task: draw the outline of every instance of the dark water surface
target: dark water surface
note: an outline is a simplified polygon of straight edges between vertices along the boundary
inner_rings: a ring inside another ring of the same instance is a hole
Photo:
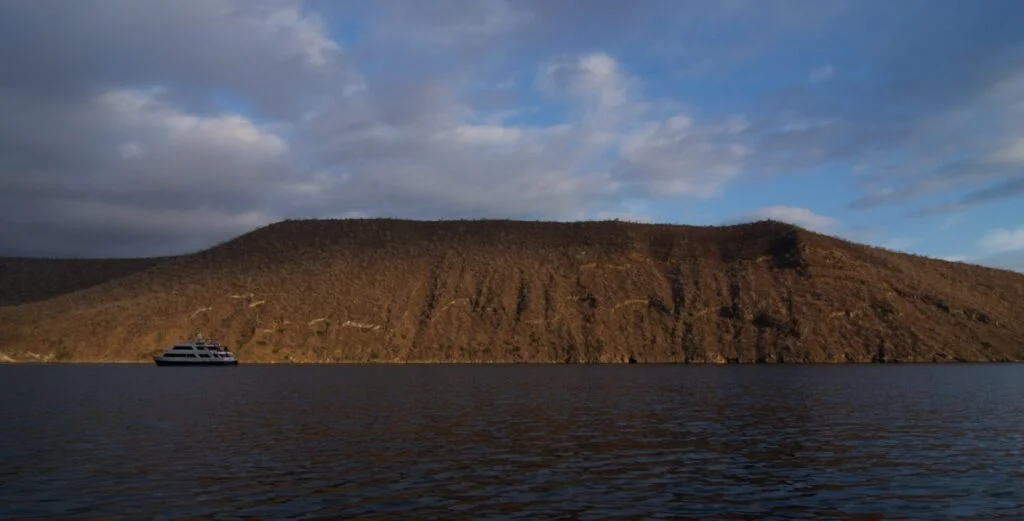
[[[232,368],[160,368],[153,366],[21,366],[0,366],[0,517],[7,519],[282,519],[336,518],[421,519],[544,518],[581,519],[1024,519],[1024,365],[758,366],[243,366]]]

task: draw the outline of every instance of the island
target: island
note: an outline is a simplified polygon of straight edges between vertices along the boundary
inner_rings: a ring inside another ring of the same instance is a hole
[[[0,258],[0,359],[7,362],[146,362],[170,345],[199,333],[229,346],[242,363],[767,363],[1009,362],[1024,359],[1024,274],[906,254],[850,242],[773,220],[728,226],[692,226],[611,221],[561,222],[494,220],[317,219],[280,221],[193,254],[145,259],[48,259]]]

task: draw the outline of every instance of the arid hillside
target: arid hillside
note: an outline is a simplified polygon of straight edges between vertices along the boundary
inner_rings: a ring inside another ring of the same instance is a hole
[[[171,343],[199,332],[231,345],[243,362],[627,362],[747,363],[993,361],[1024,360],[1024,274],[911,256],[859,245],[771,221],[728,227],[698,227],[607,222],[565,223],[505,221],[418,221],[370,219],[287,221],[265,227],[193,255],[125,263],[75,261],[65,270],[56,261],[2,260],[0,303],[0,359],[16,360],[81,361],[145,361]]]

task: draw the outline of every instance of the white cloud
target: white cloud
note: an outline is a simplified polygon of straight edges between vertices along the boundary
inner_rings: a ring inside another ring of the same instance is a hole
[[[993,152],[991,159],[996,162],[1016,164],[1017,163],[1024,165],[1024,137],[1019,137],[1006,141],[1000,148]]]
[[[671,100],[644,98],[641,82],[613,57],[603,52],[574,56],[559,55],[543,65],[536,80],[537,87],[544,93],[557,99],[571,99],[580,107],[574,127],[575,149],[590,155],[617,158],[614,174],[616,180],[633,195],[647,197],[668,197],[679,196],[710,197],[716,195],[723,186],[742,172],[745,160],[752,152],[751,146],[742,142],[742,134],[751,126],[744,116],[731,115],[716,122],[698,122]]]
[[[349,211],[338,214],[330,214],[322,216],[322,218],[327,219],[363,219],[372,218],[373,216],[362,211],[356,210],[352,210],[354,211]]]
[[[335,53],[340,50],[340,45],[329,37],[322,21],[318,16],[302,12],[300,5],[296,3],[279,3],[257,11],[246,17],[244,21],[250,33],[260,33],[262,37],[259,41],[279,41],[283,44],[275,50],[284,57],[299,56],[309,65],[320,67],[327,65]]]
[[[120,197],[152,197],[155,204],[170,208],[174,205],[186,205],[182,210],[194,208],[193,204],[217,204],[214,200],[244,197],[250,204],[265,198],[260,192],[276,184],[288,184],[302,180],[289,177],[289,144],[266,126],[261,126],[242,116],[233,114],[198,115],[185,112],[162,99],[159,90],[136,90],[118,89],[99,96],[93,116],[98,126],[111,135],[126,136],[127,145],[119,147],[120,162],[105,162],[102,168],[90,173],[93,188]],[[188,200],[159,200],[159,191]]]
[[[746,222],[770,219],[785,222],[816,231],[822,232],[830,230],[835,225],[835,220],[829,217],[817,214],[806,208],[783,206],[772,206],[758,209],[746,214],[734,221],[737,222]]]
[[[453,130],[443,134],[444,137],[449,137],[459,142],[470,144],[507,144],[516,142],[522,137],[523,133],[520,129],[507,127],[499,125],[460,125]]]
[[[615,201],[623,197],[711,196],[740,172],[749,148],[737,141],[750,124],[744,118],[732,116],[707,124],[677,110],[664,113],[672,104],[645,98],[630,73],[608,54],[596,53],[575,56],[558,56],[541,64],[534,85],[543,94],[568,102],[571,111],[560,121],[549,125],[503,124],[458,98],[462,86],[419,86],[404,98],[420,101],[403,106],[408,113],[382,115],[395,107],[371,89],[358,99],[332,100],[333,105],[321,108],[307,129],[312,140],[321,144],[325,171],[345,172],[344,181],[323,176],[318,183],[321,204],[352,205],[377,207],[381,212],[408,215],[509,215],[560,219],[577,216],[587,218],[599,215],[643,215]]]
[[[1006,252],[1024,249],[1024,226],[1016,229],[996,229],[989,232],[979,240],[979,246],[989,252],[996,253]]]
[[[453,92],[436,91],[434,96],[422,98],[424,103],[409,107],[411,114],[388,122],[376,114],[388,108],[384,100],[370,96],[352,103],[325,108],[317,121],[307,129],[311,141],[323,144],[318,155],[327,173],[316,178],[316,197],[305,201],[327,213],[335,213],[348,207],[376,209],[377,213],[410,216],[449,216],[484,215],[560,217],[588,210],[594,203],[607,197],[615,185],[608,175],[585,164],[597,148],[582,144],[588,134],[573,123],[548,126],[475,125],[467,122],[475,116],[458,103]]]
[[[816,69],[809,73],[808,78],[809,82],[819,82],[824,81],[834,76],[836,70],[830,65],[825,65]]]
[[[118,151],[123,159],[128,160],[139,158],[145,154],[145,151],[141,145],[136,142],[125,142],[118,145]]]
[[[627,200],[622,203],[620,209],[609,211],[600,211],[592,215],[581,215],[575,216],[576,219],[617,220],[640,223],[649,223],[653,222],[648,201],[643,199],[637,199],[633,200]]]
[[[938,226],[940,230],[948,230],[954,227],[960,220],[960,216],[956,215],[945,217],[942,221]]]
[[[378,19],[378,23],[369,28],[372,38],[382,40],[388,44],[411,48],[416,52],[441,49],[446,52],[453,47],[473,47],[480,48],[520,28],[532,21],[534,14],[523,9],[515,3],[502,0],[474,0],[469,2],[446,0],[434,0],[430,2],[380,2],[382,12]],[[402,38],[394,38],[399,33]]]
[[[286,153],[288,144],[274,133],[258,127],[245,117],[229,114],[203,117],[185,113],[159,99],[162,90],[138,90],[120,89],[105,93],[97,100],[105,121],[112,121],[125,127],[129,132],[147,134],[162,141],[165,146],[185,146],[212,147],[219,150],[232,149],[244,154],[263,156],[274,156]],[[131,148],[136,151],[146,148],[134,142]]]
[[[554,97],[571,96],[584,103],[597,112],[613,111],[622,107],[629,101],[630,89],[635,80],[628,77],[614,58],[606,53],[593,53],[577,56],[559,56],[544,64],[535,82],[542,92]]]
[[[648,195],[710,197],[717,194],[722,186],[741,172],[744,159],[752,152],[748,147],[735,141],[734,134],[743,127],[731,121],[719,126],[696,127],[686,115],[673,115],[665,120],[645,122],[636,126],[635,130],[625,135],[619,146],[620,166],[625,178],[641,180],[647,187]]]

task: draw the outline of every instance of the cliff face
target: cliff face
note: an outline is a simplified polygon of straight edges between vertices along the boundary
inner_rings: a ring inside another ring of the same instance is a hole
[[[1024,274],[909,256],[858,245],[771,221],[722,228],[632,224],[615,222],[561,223],[498,221],[423,222],[394,220],[346,220],[338,221],[285,221],[196,254],[157,261],[94,285],[66,284],[66,293],[41,300],[9,293],[11,284],[0,285],[0,350],[8,359],[78,361],[143,360],[197,331],[231,345],[242,361],[369,361],[608,362],[756,362],[987,361],[1024,359]],[[17,288],[32,287],[33,269],[25,265]]]

